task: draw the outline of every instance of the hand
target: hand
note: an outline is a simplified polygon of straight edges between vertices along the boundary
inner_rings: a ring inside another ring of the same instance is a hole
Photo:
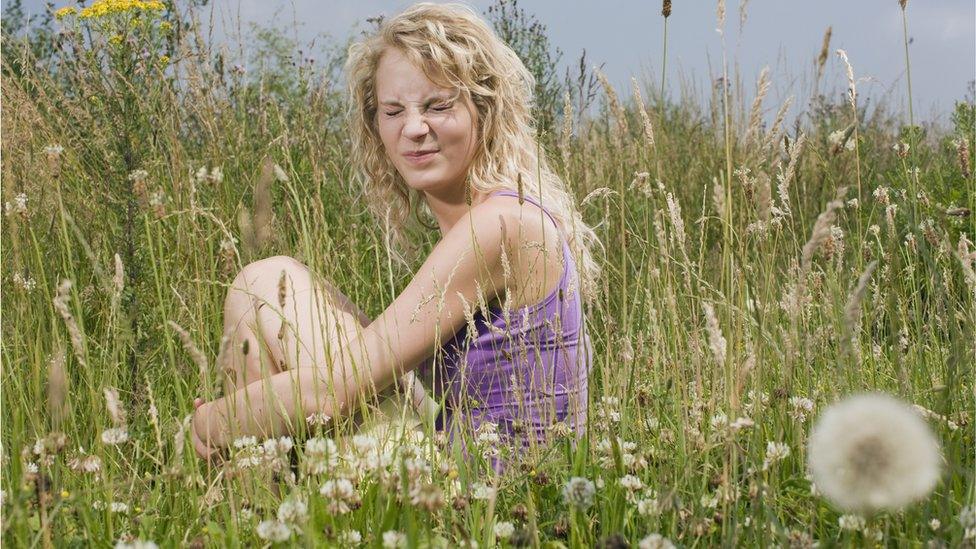
[[[198,397],[194,399],[194,411],[190,429],[192,442],[195,450],[198,456],[208,461],[216,462],[220,457],[220,448],[211,447],[209,443],[210,437],[207,431],[210,424],[210,415],[213,404],[204,402],[202,398]]]

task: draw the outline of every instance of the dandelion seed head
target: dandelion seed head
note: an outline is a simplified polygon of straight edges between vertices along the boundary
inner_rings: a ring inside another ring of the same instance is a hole
[[[810,435],[808,455],[811,473],[820,491],[841,509],[852,511],[872,511],[880,509],[898,509],[927,495],[939,479],[941,458],[938,443],[925,422],[911,407],[888,395],[877,393],[852,396],[831,406],[819,418]]]
[[[638,549],[675,549],[675,545],[667,538],[664,537],[660,534],[655,533],[647,536],[640,540],[638,544]]]
[[[495,524],[493,529],[495,536],[501,539],[508,539],[515,533],[515,527],[511,522],[503,521]]]

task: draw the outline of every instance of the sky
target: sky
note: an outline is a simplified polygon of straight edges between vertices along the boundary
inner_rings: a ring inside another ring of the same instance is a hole
[[[812,79],[814,58],[819,54],[825,29],[832,26],[831,50],[845,49],[854,68],[861,99],[886,102],[897,112],[908,113],[902,12],[897,0],[747,0],[745,27],[740,27],[740,0],[728,0],[724,34],[717,33],[716,2],[701,0],[676,0],[668,22],[667,85],[672,98],[681,93],[708,94],[709,83],[721,75],[724,50],[733,82],[736,69],[748,98],[754,94],[756,79],[764,66],[769,66],[772,84],[766,108],[772,110],[789,95],[797,95],[798,105],[807,99]],[[619,94],[629,96],[631,76],[643,83],[660,82],[664,27],[660,0],[520,0],[517,5],[546,25],[552,45],[563,52],[560,75],[567,65],[576,66],[585,48],[589,65],[601,65]],[[907,8],[913,103],[916,119],[947,123],[954,101],[966,98],[970,81],[976,80],[976,3],[972,0],[908,0]],[[309,43],[317,36],[325,35],[342,40],[365,26],[364,19],[382,14],[389,17],[413,3],[405,0],[212,0],[206,14],[212,9],[216,40],[236,40],[235,28],[248,29],[247,21],[284,27],[302,42]],[[836,55],[831,54],[820,90],[840,95],[847,89],[845,68]],[[493,0],[467,0],[467,4],[483,15]],[[43,0],[26,0],[27,10],[43,10]]]

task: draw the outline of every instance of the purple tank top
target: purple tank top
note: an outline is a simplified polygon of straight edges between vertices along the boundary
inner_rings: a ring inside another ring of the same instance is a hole
[[[467,457],[468,439],[476,437],[484,422],[495,423],[500,442],[497,446],[506,446],[517,454],[534,443],[545,443],[554,423],[563,422],[578,436],[585,430],[589,373],[593,358],[593,351],[583,316],[578,284],[569,284],[575,277],[575,264],[567,242],[560,237],[564,268],[557,288],[540,302],[510,310],[507,321],[500,306],[489,306],[488,319],[480,308],[473,314],[477,333],[470,334],[467,323],[430,358],[419,366],[418,372],[432,389],[434,400],[446,404],[437,419],[436,428],[447,432],[452,445],[459,444]],[[491,466],[499,473],[507,466],[503,460],[490,457]],[[555,225],[555,220],[536,199],[524,194],[524,199],[540,207]],[[519,196],[514,191],[504,190],[490,193],[494,195]]]

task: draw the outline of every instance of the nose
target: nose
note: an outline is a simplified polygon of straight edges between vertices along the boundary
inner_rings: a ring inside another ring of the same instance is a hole
[[[416,139],[424,136],[429,132],[430,128],[422,114],[418,112],[408,113],[403,129],[404,136],[410,139]]]

